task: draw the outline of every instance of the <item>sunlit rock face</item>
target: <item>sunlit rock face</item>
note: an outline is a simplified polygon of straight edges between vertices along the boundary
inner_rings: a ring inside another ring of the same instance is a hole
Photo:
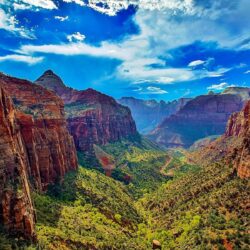
[[[189,147],[197,140],[213,135],[220,135],[224,133],[227,122],[231,114],[241,110],[245,102],[250,96],[250,92],[249,88],[229,88],[231,89],[220,94],[213,94],[198,96],[186,104],[180,111],[166,119],[154,130],[148,134],[150,138],[167,147]]]
[[[35,220],[34,211],[30,193],[30,189],[28,181],[28,158],[24,141],[21,133],[20,126],[17,121],[17,114],[11,99],[0,85],[0,222],[9,233],[14,236],[21,236],[27,239],[35,239],[35,228],[34,224]]]
[[[63,85],[61,79],[49,70],[44,73],[35,83],[45,87],[50,90],[54,91],[57,95],[61,97],[65,104],[65,108],[68,125],[69,130],[74,139],[77,150],[86,152],[93,151],[93,144],[104,145],[110,142],[117,141],[130,136],[136,135],[137,132],[135,123],[131,115],[130,109],[117,103],[113,98],[92,89],[88,89],[83,91],[78,91]]]
[[[68,132],[66,120],[64,114],[64,106],[62,100],[53,93],[40,86],[31,83],[27,81],[2,75],[0,77],[0,86],[2,86],[10,96],[14,103],[16,111],[16,117],[19,128],[27,155],[27,173],[31,180],[33,186],[40,191],[46,190],[49,184],[62,180],[66,172],[77,169],[77,162],[76,151],[73,139],[69,132]]]
[[[242,178],[249,178],[250,176],[250,102],[249,100],[243,109],[243,110],[237,113],[234,113],[230,118],[228,122],[227,127],[225,134],[225,139],[234,137],[242,139],[241,140],[240,146],[234,147],[234,149],[233,154],[228,157],[228,162],[232,161],[234,165],[235,169],[237,169],[238,176]],[[233,145],[230,146],[233,147]]]

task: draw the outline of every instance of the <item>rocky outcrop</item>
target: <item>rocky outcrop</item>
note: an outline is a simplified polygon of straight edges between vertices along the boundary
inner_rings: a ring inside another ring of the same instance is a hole
[[[53,93],[40,86],[35,85],[27,81],[1,75],[0,78],[0,86],[4,87],[5,89],[12,98],[17,110],[17,121],[20,127],[20,132],[22,136],[27,154],[27,172],[34,187],[41,191],[46,190],[49,184],[51,184],[61,180],[66,172],[77,169],[77,161],[76,152],[72,136],[68,133],[66,121],[64,115],[64,106],[62,100]]]
[[[44,73],[35,83],[43,86],[53,91],[65,101],[65,108],[69,130],[74,139],[77,150],[84,152],[93,152],[93,144],[101,145],[120,140],[120,139],[135,135],[137,132],[135,123],[128,108],[117,103],[113,98],[92,89],[88,89],[83,91],[78,91],[63,85],[61,79],[49,70]]]
[[[118,102],[123,105],[129,107],[132,113],[132,115],[136,123],[139,132],[143,133],[147,133],[153,129],[158,125],[165,119],[171,115],[177,112],[183,107],[184,107],[187,102],[191,100],[190,98],[181,98],[177,100],[171,102],[167,102],[163,101],[158,102],[155,100],[146,100],[138,99],[131,97],[124,97],[120,99],[119,98]]]
[[[249,178],[250,176],[250,101],[248,101],[244,108],[241,112],[233,114],[230,118],[228,122],[227,128],[225,133],[224,140],[235,137],[241,139],[241,142],[239,146],[235,147],[234,146],[233,154],[227,156],[228,162],[232,161],[235,169],[237,169],[238,176],[242,178]],[[231,147],[233,146],[232,144]]]
[[[232,113],[241,110],[245,102],[247,97],[250,98],[250,89],[246,88],[237,88],[233,93],[227,93],[227,91],[220,94],[212,94],[199,96],[190,101],[178,112],[163,121],[154,131],[150,132],[149,137],[159,143],[167,147],[190,147],[195,141],[213,135],[220,135],[224,133],[227,121]],[[237,94],[237,89],[241,90],[239,94]]]
[[[27,157],[25,144],[16,117],[16,113],[11,98],[6,93],[0,85],[0,222],[9,233],[14,236],[21,236],[27,239],[35,239],[35,228],[34,224],[35,220],[34,211],[30,193],[30,189],[28,181]]]

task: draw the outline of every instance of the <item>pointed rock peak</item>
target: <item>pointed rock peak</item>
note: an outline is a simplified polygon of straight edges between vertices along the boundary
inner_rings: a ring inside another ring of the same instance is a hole
[[[55,75],[55,74],[52,70],[48,69],[50,70],[45,71],[43,75]]]
[[[44,87],[48,89],[52,90],[56,92],[59,90],[57,89],[62,89],[66,87],[61,78],[57,75],[51,70],[50,69],[46,71],[35,81],[35,83]]]

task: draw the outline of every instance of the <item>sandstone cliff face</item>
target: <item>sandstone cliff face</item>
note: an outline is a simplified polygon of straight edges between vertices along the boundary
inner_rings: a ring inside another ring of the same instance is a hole
[[[35,228],[34,224],[35,220],[33,206],[30,194],[27,171],[27,156],[25,146],[18,123],[17,124],[16,113],[11,98],[6,93],[0,85],[0,222],[9,233],[15,236],[22,236],[26,238],[31,239],[35,237]]]
[[[224,160],[226,164],[232,167],[236,170],[237,174],[240,178],[250,178],[250,101],[248,101],[245,106],[240,112],[232,114],[229,119],[226,130],[223,136],[219,138],[205,147],[200,149],[195,152],[191,153],[190,158],[199,164],[204,165],[208,165],[217,161]]]
[[[180,146],[185,147],[189,147],[197,140],[213,135],[220,135],[224,133],[227,121],[231,114],[234,112],[240,111],[244,105],[245,99],[241,94],[231,94],[223,93],[221,94],[199,96],[189,102],[176,114],[169,117],[153,131],[149,135],[150,138],[167,147],[176,147]],[[244,93],[250,98],[250,90],[246,89]]]
[[[74,139],[77,150],[85,152],[93,152],[93,144],[104,145],[108,143],[108,142],[117,141],[123,138],[137,134],[136,126],[129,109],[117,103],[113,98],[91,89],[80,91],[74,90],[63,85],[59,77],[55,75],[52,71],[47,71],[34,83],[44,86],[53,91],[65,101],[65,108],[68,125],[69,130]]]
[[[131,97],[124,97],[120,99],[119,98],[118,102],[123,105],[129,107],[132,113],[132,115],[135,120],[139,132],[143,133],[147,133],[153,129],[158,125],[165,119],[171,115],[177,112],[183,107],[184,107],[187,102],[191,100],[190,98],[183,98],[171,102],[167,102],[163,101],[158,102],[155,100],[146,100],[138,99]]]
[[[76,152],[73,140],[68,131],[66,121],[64,117],[64,108],[63,103],[60,98],[59,98],[51,92],[39,86],[30,83],[30,82],[2,75],[0,77],[0,85],[4,87],[13,100],[18,113],[16,115],[27,153],[27,172],[33,185],[39,190],[42,191],[47,189],[48,185],[61,180],[67,171],[74,170],[77,168],[77,163]]]
[[[242,178],[249,178],[250,176],[250,101],[248,101],[244,108],[241,112],[233,114],[230,118],[228,122],[227,128],[225,134],[225,139],[229,138],[233,138],[236,137],[241,139],[241,142],[239,146],[235,147],[234,148],[233,154],[232,154],[228,156],[227,155],[228,161],[232,161],[235,169],[237,169],[238,176]],[[231,147],[233,146],[232,144]]]

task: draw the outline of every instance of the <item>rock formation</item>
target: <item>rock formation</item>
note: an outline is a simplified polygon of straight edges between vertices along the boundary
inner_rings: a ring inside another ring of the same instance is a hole
[[[34,187],[41,191],[47,189],[48,185],[62,179],[66,172],[77,169],[77,161],[75,148],[73,140],[68,131],[66,121],[64,115],[64,106],[62,100],[53,93],[40,86],[35,85],[27,81],[2,75],[0,77],[0,86],[4,87],[13,100],[17,113],[16,115],[27,153],[28,160],[27,171]]]
[[[146,100],[138,99],[131,97],[124,97],[120,99],[119,98],[118,102],[123,105],[129,107],[132,113],[132,115],[136,123],[139,132],[143,133],[147,133],[153,129],[158,125],[165,119],[171,115],[179,111],[187,102],[191,100],[191,98],[181,98],[177,100],[171,102],[167,102],[163,101],[158,102],[155,100]]]
[[[0,222],[9,233],[15,236],[22,236],[28,239],[33,239],[35,236],[35,229],[34,224],[35,220],[33,206],[31,198],[27,172],[27,156],[25,146],[16,117],[16,113],[11,99],[0,86]]]
[[[199,96],[188,102],[180,111],[166,119],[154,130],[149,134],[149,138],[167,147],[190,147],[195,141],[213,135],[220,135],[224,133],[227,121],[231,114],[241,110],[247,98],[250,98],[250,88],[235,88],[237,89],[230,88],[230,92],[226,91],[220,94],[205,95]]]
[[[227,157],[229,162],[232,161],[235,169],[237,169],[238,176],[242,178],[249,178],[250,176],[250,101],[248,101],[244,108],[241,112],[237,113],[235,113],[230,117],[225,134],[225,140],[229,138],[235,138],[233,137],[240,138],[241,142],[239,146],[235,147],[234,148],[233,154]],[[231,147],[233,146],[232,144]]]
[[[30,193],[30,187],[35,188],[39,191],[45,191],[49,185],[62,180],[66,172],[77,169],[77,161],[76,152],[73,139],[67,129],[66,120],[64,116],[64,106],[62,100],[53,93],[40,86],[35,85],[27,81],[0,74],[0,180],[0,222],[9,233],[9,234],[17,237],[21,236],[27,239],[35,239],[35,215]]]
[[[88,89],[83,91],[78,91],[68,87],[63,84],[61,79],[50,70],[47,70],[35,83],[45,87],[53,91],[65,101],[65,108],[69,130],[74,139],[77,150],[85,152],[93,152],[93,144],[104,145],[110,142],[117,141],[123,138],[135,135],[137,132],[135,123],[128,108],[117,103],[113,98],[92,89]]]
[[[193,159],[196,163],[204,165],[208,165],[214,162],[224,160],[226,164],[232,167],[236,170],[237,174],[240,178],[250,178],[250,101],[248,101],[244,107],[240,112],[232,114],[229,119],[226,130],[223,136],[222,136],[207,146],[191,154],[190,159]]]

